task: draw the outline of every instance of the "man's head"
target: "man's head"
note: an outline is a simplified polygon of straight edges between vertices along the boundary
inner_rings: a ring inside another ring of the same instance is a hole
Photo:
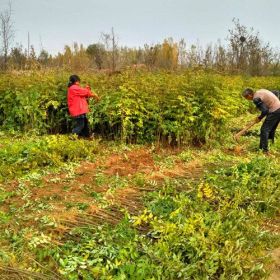
[[[251,88],[247,88],[243,91],[242,96],[248,100],[253,100],[254,94],[254,92]]]

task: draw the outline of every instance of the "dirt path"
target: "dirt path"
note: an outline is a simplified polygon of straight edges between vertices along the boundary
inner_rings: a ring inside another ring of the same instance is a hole
[[[269,280],[279,280],[280,278],[280,247],[279,247],[269,252],[273,261],[273,263],[271,266],[271,274],[268,279]],[[264,229],[269,231],[274,234],[279,235],[280,233],[280,215],[278,214],[275,218],[267,220],[264,225]]]
[[[272,271],[273,271],[269,278],[267,279],[270,280],[279,280],[280,278],[280,248],[276,248],[278,249],[273,250],[272,254],[272,258],[274,262],[273,268]]]

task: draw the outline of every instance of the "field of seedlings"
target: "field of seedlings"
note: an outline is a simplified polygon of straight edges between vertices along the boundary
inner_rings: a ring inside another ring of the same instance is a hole
[[[271,156],[267,157],[258,150],[260,124],[256,125],[237,142],[232,137],[259,113],[251,103],[240,96],[245,87],[275,89],[280,89],[280,78],[229,76],[203,71],[166,72],[162,71],[155,72],[131,70],[112,75],[89,73],[79,73],[84,85],[88,84],[101,98],[100,102],[90,101],[91,111],[88,115],[94,139],[90,141],[71,136],[72,123],[66,103],[67,81],[71,73],[51,71],[0,74],[0,279],[54,280],[131,279],[142,280],[181,279],[210,280],[265,279],[280,279],[279,261],[280,249],[280,173],[279,168],[280,136],[271,147]]]

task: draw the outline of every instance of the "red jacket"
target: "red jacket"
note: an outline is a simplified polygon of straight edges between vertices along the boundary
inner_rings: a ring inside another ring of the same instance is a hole
[[[83,88],[78,85],[74,84],[68,88],[67,100],[68,102],[68,107],[70,115],[74,117],[79,115],[84,114],[89,112],[88,105],[86,98],[94,96],[93,95],[89,88]]]

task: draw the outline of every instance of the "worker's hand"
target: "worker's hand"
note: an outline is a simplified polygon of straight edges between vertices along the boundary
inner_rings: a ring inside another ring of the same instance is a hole
[[[100,101],[100,98],[97,94],[93,93],[92,93],[91,97],[95,99],[96,101]]]
[[[95,95],[95,98],[97,101],[98,102],[102,99],[97,95]]]
[[[86,89],[91,90],[91,87],[88,85],[86,85]]]
[[[241,135],[238,133],[234,135],[234,139],[238,142],[240,138]]]

